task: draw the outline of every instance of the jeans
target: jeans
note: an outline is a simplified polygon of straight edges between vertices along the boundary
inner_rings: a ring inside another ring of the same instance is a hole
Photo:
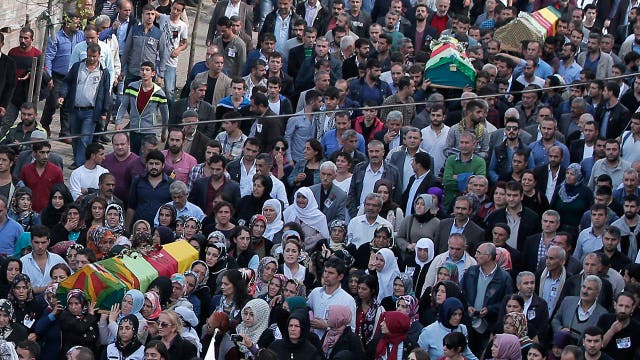
[[[177,68],[175,67],[167,66],[164,75],[164,88],[165,94],[167,98],[169,109],[173,104],[175,99],[177,74]]]
[[[76,109],[71,120],[71,134],[75,136],[82,135],[78,137],[73,138],[72,143],[74,158],[76,166],[82,166],[85,162],[86,159],[85,154],[86,147],[91,143],[92,143],[93,135],[96,125],[94,118],[94,110],[80,110]]]
[[[65,75],[54,73],[53,72],[52,77],[54,84],[54,88],[50,90],[50,95],[47,97],[41,119],[41,123],[46,129],[50,126],[58,105],[58,93],[64,81]],[[66,107],[60,107],[60,127],[59,136],[66,136],[69,132],[69,121]]]
[[[265,19],[268,14],[273,11],[274,7],[274,4],[272,0],[261,0],[260,3],[260,11],[257,23],[259,28],[260,29],[261,29]]]

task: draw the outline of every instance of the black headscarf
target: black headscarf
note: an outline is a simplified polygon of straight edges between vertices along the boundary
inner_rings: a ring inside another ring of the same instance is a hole
[[[129,314],[120,320],[120,324],[123,322],[128,321],[133,328],[133,336],[132,341],[128,344],[124,345],[121,341],[119,334],[117,335],[115,343],[116,348],[121,352],[123,358],[127,358],[142,346],[142,344],[138,337],[139,321],[137,317],[133,314]]]
[[[45,225],[51,229],[55,225],[60,222],[60,218],[65,210],[67,205],[73,203],[73,199],[69,189],[62,183],[57,183],[52,186],[50,191],[49,200],[46,207],[42,212],[41,217],[42,224]],[[55,209],[52,205],[52,200],[53,196],[56,192],[60,192],[63,197],[64,201],[63,206],[59,209]]]
[[[171,302],[170,298],[172,294],[172,284],[171,280],[167,277],[163,276],[159,276],[159,277],[153,280],[148,286],[147,291],[151,290],[153,287],[157,287],[159,290],[159,294],[161,306],[164,308]]]
[[[297,343],[290,342],[288,331],[283,332],[283,338],[285,341],[286,347],[289,351],[293,351],[303,346],[308,338],[310,331],[310,325],[309,314],[304,311],[297,310],[297,311],[292,312],[287,321],[287,327],[292,319],[297,319],[300,323],[300,338]]]

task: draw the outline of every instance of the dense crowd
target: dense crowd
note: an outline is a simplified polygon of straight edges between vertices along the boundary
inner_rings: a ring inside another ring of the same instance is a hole
[[[0,348],[3,358],[39,360],[72,359],[168,360],[187,359],[331,360],[350,359],[390,360],[467,359],[525,360],[640,359],[640,257],[639,251],[640,173],[640,4],[634,0],[506,0],[297,0],[219,1],[212,6],[206,40],[206,58],[190,68],[186,84],[176,91],[180,54],[188,48],[190,30],[183,0],[87,0],[64,14],[63,27],[47,40],[42,67],[44,111],[38,115],[38,102],[28,102],[32,59],[41,55],[29,26],[20,30],[20,44],[0,56]],[[85,289],[59,289],[59,284],[91,263],[136,252],[144,253],[176,241],[188,242],[200,255],[187,272],[157,277],[143,288],[130,290],[109,309],[101,308]],[[462,43],[476,71],[475,80],[462,90],[434,84],[424,74],[433,41],[444,34]],[[519,14],[549,7],[559,16],[544,41],[530,39],[516,52],[492,37]],[[51,122],[59,111],[59,140],[72,144],[73,159],[65,159],[51,149]],[[116,131],[110,138],[97,134],[113,123]],[[67,183],[62,176],[64,165],[73,170]]]

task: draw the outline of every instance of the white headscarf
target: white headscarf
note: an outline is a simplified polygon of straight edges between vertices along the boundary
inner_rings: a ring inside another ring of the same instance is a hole
[[[282,229],[284,223],[282,220],[282,209],[281,211],[282,206],[279,200],[275,199],[269,199],[264,202],[262,209],[263,211],[266,207],[270,207],[274,208],[277,214],[276,218],[271,223],[267,223],[265,231],[263,235],[266,239],[273,240],[273,236]]]
[[[246,326],[244,321],[239,324],[236,328],[237,334],[247,334],[251,339],[252,343],[257,344],[262,334],[267,328],[269,324],[270,306],[264,299],[252,299],[244,306],[242,312],[246,309],[251,309],[254,315],[254,325],[250,327]],[[243,353],[248,354],[249,350],[244,345],[240,345],[239,348]]]
[[[326,239],[330,239],[330,236],[325,215],[319,210],[316,200],[311,190],[307,187],[302,187],[295,192],[293,204],[285,209],[284,214],[284,222],[290,222],[295,221],[296,218],[305,224],[311,227],[317,231]],[[295,200],[296,197],[299,193],[308,200],[307,206],[303,209],[298,206]]]
[[[435,255],[434,252],[434,244],[432,240],[428,238],[420,238],[416,244],[415,249],[416,247],[415,254],[415,261],[417,265],[421,268],[426,264],[430,263],[433,259]],[[428,257],[426,261],[424,262],[420,261],[417,254],[418,252],[417,248],[418,249],[426,249],[424,248],[428,249]]]
[[[382,256],[385,262],[383,269],[377,272],[378,281],[379,285],[378,302],[379,302],[384,298],[393,294],[393,284],[395,279],[400,273],[396,258],[392,250],[386,248],[382,248],[375,254]]]

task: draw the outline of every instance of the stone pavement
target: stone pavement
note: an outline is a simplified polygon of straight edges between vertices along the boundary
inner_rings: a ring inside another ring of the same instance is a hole
[[[205,42],[210,18],[213,8],[212,3],[208,0],[203,0],[202,10],[198,24],[197,33],[196,49],[194,57],[194,64],[205,59],[206,49]],[[59,132],[59,112],[56,112],[51,127],[51,138],[52,150],[63,157],[65,167],[63,173],[66,184],[72,171],[67,167],[73,163],[72,150],[72,146],[56,140]],[[188,70],[190,47],[180,54],[176,85],[181,89],[184,84],[188,74]],[[193,28],[195,23],[196,7],[187,7],[187,13],[189,20],[189,35],[193,35]],[[38,111],[41,115],[45,101],[41,101],[38,105]],[[111,152],[112,148],[110,144],[105,146],[105,153]],[[108,130],[114,131],[114,123],[109,125]],[[188,40],[190,45],[191,39]],[[179,95],[180,89],[177,92]]]

